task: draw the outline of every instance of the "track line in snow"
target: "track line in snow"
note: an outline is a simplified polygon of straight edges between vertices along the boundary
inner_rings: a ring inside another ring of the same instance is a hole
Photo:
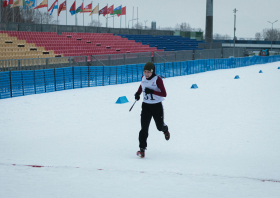
[[[38,165],[30,165],[16,164],[5,164],[1,163],[0,165],[17,166],[23,166],[37,168],[78,168],[76,169],[80,168],[82,167],[78,167],[64,166],[52,166]],[[96,169],[99,170],[104,170],[102,169]]]
[[[212,175],[215,176],[219,177],[232,178],[243,179],[256,180],[254,181],[269,182],[280,183],[280,180],[268,179],[253,178],[247,177],[237,177],[222,175]]]
[[[280,183],[280,180],[268,179],[253,178],[249,177],[241,177],[243,176],[238,177],[225,175],[221,175],[213,174],[215,175],[207,174],[200,174],[200,176],[203,175],[205,175],[217,177],[221,177],[235,179],[245,179],[257,181],[266,182]],[[34,165],[30,165],[14,164],[10,164],[8,165],[17,166],[24,166],[36,168],[78,168],[76,169],[81,168],[83,167],[79,167],[63,166],[52,166]],[[181,176],[186,175],[188,175],[185,173],[172,172],[170,173],[176,174]],[[147,173],[148,172],[142,171],[138,171],[132,170],[133,172],[137,172],[143,174]],[[105,169],[95,169],[98,170],[100,171]],[[1,165],[7,165],[9,164],[5,164],[1,163]],[[165,172],[163,173],[168,173],[166,172]]]

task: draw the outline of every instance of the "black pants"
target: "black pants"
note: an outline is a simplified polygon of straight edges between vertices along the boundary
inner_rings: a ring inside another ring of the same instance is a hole
[[[168,129],[167,125],[165,125],[164,120],[164,112],[163,107],[161,101],[160,103],[152,104],[148,104],[143,102],[142,104],[141,121],[141,129],[139,133],[139,147],[142,148],[146,148],[147,146],[148,131],[151,119],[153,117],[154,119],[158,130],[161,131],[166,132]]]

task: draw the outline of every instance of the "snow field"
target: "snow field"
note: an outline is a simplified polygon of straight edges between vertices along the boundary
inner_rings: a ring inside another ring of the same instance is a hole
[[[166,141],[162,133],[157,131],[153,119],[150,126],[146,156],[143,160],[135,155],[138,148],[138,134],[140,126],[141,101],[137,102],[131,112],[128,111],[134,101],[134,94],[138,89],[140,82],[127,84],[79,89],[0,100],[0,179],[0,197],[132,197],[261,197],[280,197],[280,143],[280,113],[279,109],[280,87],[280,77],[279,62],[261,65],[257,65],[241,68],[214,71],[185,76],[163,79],[167,92],[167,99],[163,102],[165,113],[165,120],[171,134],[170,140]],[[130,102],[123,104],[114,104],[119,96],[126,96]],[[199,89],[190,89],[192,84],[197,84]],[[45,167],[37,168],[25,165],[39,165]],[[235,75],[239,75],[241,79],[234,79]]]

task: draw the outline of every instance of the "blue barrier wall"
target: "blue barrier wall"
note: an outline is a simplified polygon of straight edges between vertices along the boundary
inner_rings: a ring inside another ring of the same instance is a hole
[[[120,84],[140,81],[143,74],[143,70],[144,64],[134,64],[132,65],[110,66],[85,66],[38,70],[22,71],[0,72],[0,99],[15,97],[26,95],[44,93],[78,88],[102,86]],[[198,60],[178,62],[156,63],[156,74],[167,78],[170,77],[187,75],[221,69],[225,69],[243,67],[251,65],[268,63],[273,62],[280,61],[280,56],[269,56],[267,57],[256,56],[252,57],[223,59],[218,59]]]

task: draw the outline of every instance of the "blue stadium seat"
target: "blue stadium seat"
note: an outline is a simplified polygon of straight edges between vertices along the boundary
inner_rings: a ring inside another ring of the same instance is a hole
[[[205,43],[205,42],[180,36],[155,36],[155,37],[151,35],[137,35],[121,34],[117,34],[123,38],[128,38],[128,40],[135,40],[135,42],[140,42],[144,45],[148,45],[151,47],[157,47],[157,49],[163,49],[166,51],[170,51],[189,50],[202,50],[198,48],[198,44],[201,43]]]

